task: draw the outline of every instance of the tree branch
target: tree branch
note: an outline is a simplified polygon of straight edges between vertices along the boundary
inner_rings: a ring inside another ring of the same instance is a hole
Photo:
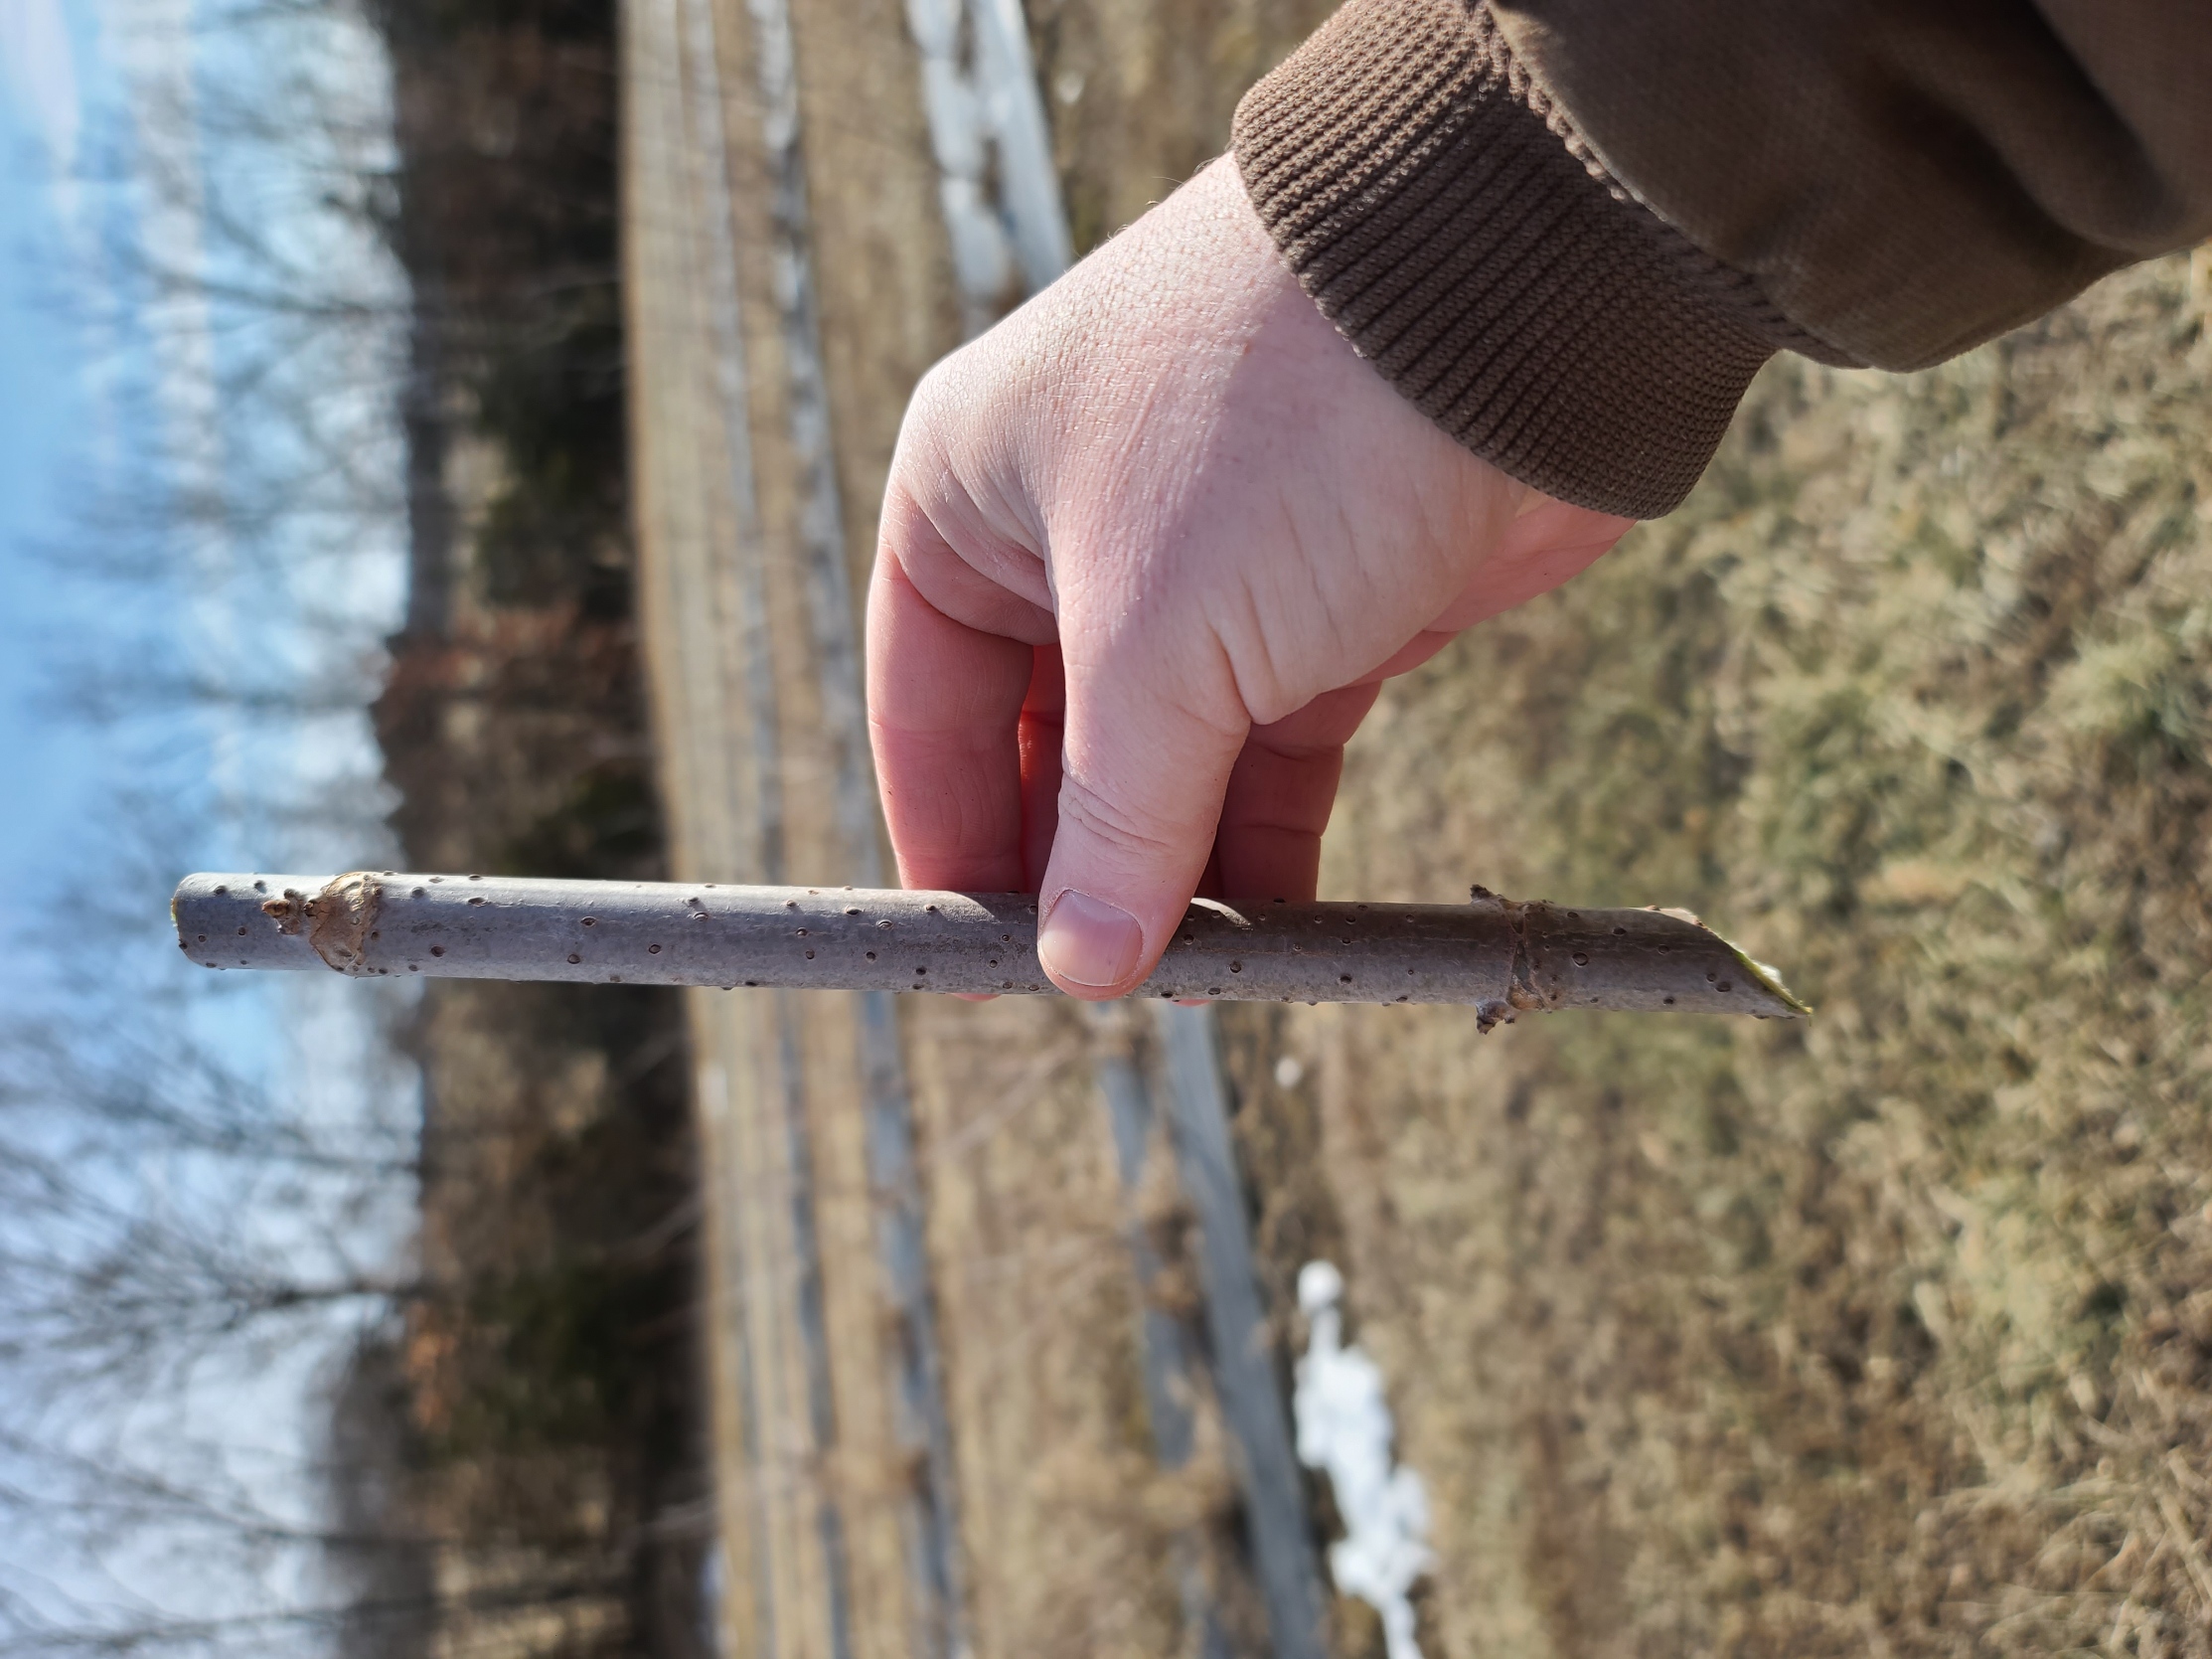
[[[179,887],[171,907],[185,954],[209,968],[334,969],[356,977],[445,977],[701,986],[1057,994],[1037,968],[1034,896],[563,881],[357,872],[340,878],[196,874]],[[1810,1012],[1774,974],[1684,912],[1659,910],[1584,910],[1504,900],[1478,887],[1467,907],[1352,904],[1192,905],[1141,995],[1203,1000],[1455,1004],[1474,1008],[1484,1031],[1524,1011],[1579,1009],[1734,1013],[1789,1018]]]

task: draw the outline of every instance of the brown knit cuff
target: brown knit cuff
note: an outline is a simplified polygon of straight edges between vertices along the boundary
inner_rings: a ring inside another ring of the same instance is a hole
[[[1675,508],[1705,468],[1752,375],[1779,345],[1808,345],[1745,277],[1712,259],[1607,179],[1567,120],[1513,58],[1485,7],[1466,0],[1350,0],[1292,58],[1250,91],[1236,112],[1233,149],[1250,199],[1306,289],[1363,357],[1455,438],[1516,479],[1570,503],[1640,519]]]

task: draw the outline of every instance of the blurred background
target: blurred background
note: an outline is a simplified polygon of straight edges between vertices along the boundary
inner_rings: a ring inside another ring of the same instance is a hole
[[[1490,623],[1387,691],[1353,748],[1325,856],[1324,897],[1452,902],[1471,884],[1579,903],[1687,905],[1783,970],[1819,1012],[1808,1025],[1577,1016],[1478,1035],[1458,1010],[1223,1007],[1204,1016],[624,987],[386,986],[198,973],[177,957],[165,899],[188,870],[413,870],[868,885],[885,869],[858,722],[855,616],[897,416],[916,377],[1221,150],[1237,96],[1327,14],[1310,0],[0,0],[0,1654],[1384,1654],[1383,1611],[1332,1583],[1330,1546],[1359,1526],[1325,1473],[1290,1462],[1301,1268],[1329,1260],[1427,1500],[1429,1564],[1409,1588],[1421,1654],[2212,1653],[2212,998],[2204,988],[2212,677],[2212,258],[2160,260],[1943,370],[1897,378],[1771,364],[1698,494],[1561,592]],[[1197,1121],[1225,1132],[1241,1179],[1223,1194],[1187,1177]]]

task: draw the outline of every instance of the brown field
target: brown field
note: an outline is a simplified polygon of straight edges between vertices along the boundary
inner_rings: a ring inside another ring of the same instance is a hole
[[[1335,894],[1434,897],[1469,879],[1593,903],[1688,903],[1786,970],[1819,1011],[1807,1026],[1559,1018],[1478,1041],[1449,1014],[1299,1011],[1289,1042],[1314,1060],[1332,1189],[1350,1236],[1350,1301],[1396,1389],[1404,1453],[1432,1482],[1444,1559],[1423,1638],[1432,1654],[2212,1652],[2212,1134],[2208,1134],[2206,827],[2211,334],[2202,254],[2119,277],[2040,326],[1913,378],[1770,367],[1698,495],[1566,590],[1486,627],[1391,691],[1354,754],[1327,865]]]
[[[1430,1656],[2211,1651],[2212,1144],[2203,1125],[2207,661],[2212,645],[2206,265],[2174,259],[2112,282],[2042,326],[1915,378],[1770,368],[1697,497],[1561,593],[1485,627],[1390,691],[1355,747],[1324,873],[1326,897],[1443,900],[1473,883],[1577,902],[1690,905],[1784,970],[1820,1011],[1804,1027],[1583,1016],[1529,1022],[1486,1039],[1444,1010],[1235,1010],[1223,1020],[1265,1285],[1287,1348],[1291,1275],[1315,1254],[1345,1267],[1356,1330],[1390,1376],[1404,1455],[1430,1482],[1441,1564],[1422,1605]],[[1013,1001],[977,1008],[916,1000],[902,1011],[957,1461],[971,1631],[979,1655],[1160,1654],[1184,1650],[1168,1540],[1195,1524],[1231,1620],[1251,1645],[1231,1483],[1216,1443],[1175,1481],[1151,1468],[1111,1155],[1073,1010]],[[860,581],[897,408],[955,324],[897,8],[852,0],[793,4],[847,566]],[[648,639],[679,873],[746,870],[721,764],[744,744],[734,646],[683,635],[685,592],[710,592],[727,535],[682,234],[697,185],[667,175],[683,134],[665,123],[653,150],[632,132],[627,229]],[[718,1458],[733,1576],[771,1548],[784,1594],[813,1596],[822,1573],[794,1532],[745,1533],[797,1492],[834,1495],[854,1518],[860,1652],[905,1652],[890,1506],[912,1481],[884,1426],[881,1309],[844,1012],[807,1016],[808,1115],[839,1395],[837,1446],[754,1454],[717,1348]],[[1084,245],[1125,222],[1222,145],[1233,100],[1325,8],[1063,0],[1029,8],[1073,221]],[[760,219],[754,114],[736,91],[729,112],[769,578],[796,880],[841,880],[809,653],[783,552],[796,534]],[[709,1119],[711,1311],[768,1321],[727,1253],[744,1228],[756,1276],[791,1171]],[[694,1000],[693,1041],[738,1117],[759,1038],[742,996]],[[664,118],[674,71],[631,57],[632,123]],[[722,3],[729,84],[746,85],[745,8]],[[1373,1622],[1341,1607],[1338,1652],[1380,1652]],[[749,1604],[727,1613],[732,1652],[757,1650]],[[1147,1215],[1173,1248],[1183,1218],[1164,1192]],[[822,1652],[818,1631],[784,1624],[777,1652]]]

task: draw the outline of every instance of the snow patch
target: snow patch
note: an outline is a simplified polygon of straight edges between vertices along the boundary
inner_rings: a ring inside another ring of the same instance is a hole
[[[1425,1492],[1417,1473],[1393,1460],[1394,1423],[1387,1405],[1381,1369],[1356,1345],[1345,1347],[1342,1340],[1342,1275],[1330,1262],[1316,1260],[1301,1268],[1298,1301],[1310,1324],[1309,1348],[1296,1365],[1293,1403],[1300,1462],[1327,1473],[1347,1535],[1329,1549],[1330,1568],[1338,1589],[1370,1603],[1381,1616],[1389,1659],[1420,1659],[1409,1589],[1435,1561],[1426,1543],[1429,1519]]]

